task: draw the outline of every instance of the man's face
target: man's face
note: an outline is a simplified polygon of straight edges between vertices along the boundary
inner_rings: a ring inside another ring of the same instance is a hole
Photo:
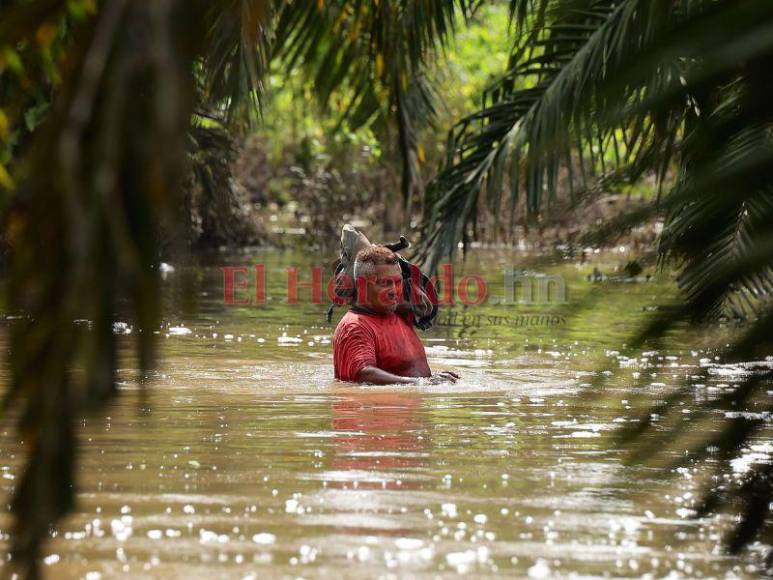
[[[399,264],[385,264],[375,266],[375,280],[372,278],[367,280],[366,289],[366,298],[367,306],[374,311],[385,314],[395,311],[398,305],[402,300],[401,270]]]

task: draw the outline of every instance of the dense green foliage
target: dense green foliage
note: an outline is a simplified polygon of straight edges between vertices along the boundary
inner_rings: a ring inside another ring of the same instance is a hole
[[[320,95],[313,78],[301,67],[290,68],[285,59],[278,57],[273,61],[261,121],[246,132],[249,137],[237,175],[262,172],[268,179],[252,186],[253,196],[265,209],[272,203],[282,208],[289,203],[300,216],[288,215],[289,226],[307,225],[304,241],[331,247],[337,239],[341,224],[351,220],[368,222],[370,232],[386,230],[389,235],[413,230],[409,223],[421,214],[418,207],[408,216],[395,201],[400,197],[402,156],[397,129],[387,110],[387,103],[364,123],[357,123],[351,118],[352,88],[342,85],[329,95]],[[425,73],[434,92],[436,103],[434,116],[423,121],[416,133],[416,154],[419,191],[424,188],[445,155],[447,132],[462,115],[479,105],[481,93],[496,77],[507,61],[509,49],[507,5],[482,5],[436,58],[427,64]]]

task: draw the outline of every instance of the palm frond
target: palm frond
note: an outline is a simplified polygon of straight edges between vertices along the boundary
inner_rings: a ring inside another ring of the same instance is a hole
[[[251,111],[260,111],[262,96],[265,90],[264,79],[270,56],[269,32],[271,19],[271,4],[264,0],[221,0],[207,4],[205,20],[209,23],[206,35],[206,44],[202,56],[203,61],[204,99],[211,105],[219,104],[231,121],[250,116]]]
[[[545,23],[520,32],[509,71],[487,92],[484,109],[462,120],[449,137],[450,160],[427,191],[423,246],[419,255],[432,267],[469,235],[482,194],[496,204],[505,185],[502,175],[510,175],[511,204],[524,189],[527,212],[536,220],[556,193],[557,174],[579,160],[581,179],[620,171],[634,180],[648,170],[664,182],[670,166],[679,168],[675,180],[654,205],[623,216],[599,234],[611,235],[621,227],[662,212],[667,220],[659,248],[661,260],[678,263],[683,303],[655,315],[630,344],[630,350],[657,343],[680,326],[725,316],[746,317],[749,327],[724,354],[727,359],[744,361],[773,353],[772,333],[773,247],[768,229],[773,217],[773,100],[773,74],[768,64],[773,56],[773,4],[762,1],[740,3],[729,0],[644,1],[557,0],[548,4]],[[728,546],[735,550],[764,529],[772,493],[769,469],[762,466],[720,494],[710,490],[704,498],[705,509],[733,509],[732,500],[738,499],[740,519]],[[724,478],[762,425],[741,419],[724,422],[714,440],[703,439],[682,461],[698,462],[706,458],[705,447],[718,448],[717,475]],[[635,433],[652,432],[650,416],[665,416],[652,445],[633,459],[652,459],[673,446],[685,429],[670,409],[691,395],[690,385],[681,385],[664,402],[651,408],[636,426]],[[769,371],[739,380],[739,387],[722,400],[703,402],[697,415],[708,415],[725,403],[739,410],[764,402],[773,377]],[[515,10],[523,11],[528,2],[514,2]],[[501,164],[510,163],[510,171],[502,171]]]
[[[11,505],[15,519],[12,539],[13,567],[25,577],[36,577],[39,551],[51,528],[71,507],[75,497],[76,421],[88,410],[99,409],[116,394],[116,364],[118,341],[113,325],[116,320],[129,320],[142,375],[153,366],[154,332],[160,322],[159,285],[159,222],[166,217],[173,223],[185,171],[186,145],[194,103],[194,75],[197,66],[211,65],[212,96],[229,99],[218,87],[237,87],[238,66],[244,69],[248,50],[263,32],[255,29],[260,2],[228,3],[242,19],[211,22],[208,2],[105,0],[83,26],[73,31],[63,56],[62,85],[55,91],[51,111],[13,166],[17,186],[2,216],[10,251],[5,291],[7,308],[23,315],[10,330],[11,379],[3,401],[3,417],[17,417],[23,439],[28,441],[26,463]],[[37,8],[64,4],[70,11],[77,3],[19,2],[16,21],[30,28],[10,31],[0,26],[0,43],[26,37],[49,17]],[[234,32],[237,20],[241,34],[235,45],[218,39]]]
[[[425,80],[426,66],[447,43],[455,29],[458,16],[464,18],[471,14],[478,2],[438,0],[386,0],[379,2],[328,2],[319,5],[308,2],[289,2],[279,12],[275,38],[276,57],[287,67],[301,66],[312,76],[319,101],[327,108],[336,91],[348,91],[354,96],[352,104],[341,114],[354,129],[378,117],[392,119],[398,130],[398,144],[402,167],[402,190],[405,209],[410,212],[412,201],[421,184],[418,163],[416,132],[434,119],[436,97]]]
[[[423,228],[424,236],[419,256],[432,268],[444,254],[452,254],[471,221],[478,196],[494,176],[504,174],[517,175],[519,180],[510,180],[510,205],[513,212],[521,188],[525,189],[527,213],[537,220],[546,194],[549,200],[555,198],[560,168],[572,166],[575,157],[580,158],[580,171],[570,179],[570,188],[574,189],[574,179],[584,180],[616,169],[606,167],[605,154],[613,152],[618,165],[627,164],[632,175],[657,153],[661,153],[679,129],[678,117],[667,115],[657,117],[647,113],[613,120],[600,118],[597,112],[612,108],[611,96],[604,90],[606,79],[622,66],[628,56],[653,43],[653,31],[665,25],[669,12],[667,1],[651,3],[658,10],[641,11],[640,0],[609,1],[589,0],[585,2],[553,3],[543,24],[541,19],[518,35],[508,72],[484,94],[484,108],[462,120],[453,130],[449,139],[452,149],[450,162],[428,188]],[[614,100],[615,110],[622,103],[628,112],[646,97],[647,92],[673,75],[673,66],[663,65],[642,78],[629,82]],[[510,172],[501,168],[508,163]]]

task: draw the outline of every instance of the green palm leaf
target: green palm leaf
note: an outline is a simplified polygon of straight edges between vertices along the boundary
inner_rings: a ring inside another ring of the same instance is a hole
[[[379,2],[359,2],[289,2],[280,10],[274,42],[276,56],[287,68],[302,66],[314,80],[314,87],[320,102],[327,108],[335,91],[349,91],[353,96],[353,104],[340,114],[354,128],[378,119],[391,120],[397,127],[402,170],[402,188],[404,207],[409,218],[414,197],[421,187],[416,132],[434,119],[437,99],[426,80],[427,65],[447,43],[455,29],[457,19],[471,14],[478,2],[438,0],[383,0]]]
[[[556,191],[558,171],[580,166],[579,179],[610,176],[632,180],[649,171],[664,181],[669,167],[678,167],[677,177],[656,204],[625,216],[607,227],[607,234],[662,212],[667,219],[660,245],[661,259],[678,263],[684,303],[655,316],[631,343],[630,350],[655,343],[678,326],[730,315],[747,319],[749,325],[735,343],[722,351],[728,361],[744,361],[773,354],[773,317],[771,303],[773,256],[769,227],[773,220],[773,113],[771,60],[773,56],[773,4],[764,1],[696,0],[689,1],[625,0],[610,2],[591,0],[557,0],[539,3],[512,2],[512,11],[521,27],[510,69],[487,94],[484,109],[462,120],[449,137],[450,160],[427,190],[423,245],[419,255],[432,267],[467,237],[481,202],[498,203],[504,187],[500,165],[509,163],[511,209],[524,189],[528,215],[538,220]],[[764,528],[772,497],[770,470],[764,463],[721,491],[707,491],[703,511],[735,506],[741,521],[727,544],[736,551]],[[704,440],[685,455],[687,461],[704,460],[706,446],[720,450],[714,462],[717,477],[727,480],[733,462],[766,425],[740,419],[724,422],[715,441]],[[661,405],[654,407],[631,432],[633,437],[651,428],[650,414],[665,415],[669,421],[655,432],[652,446],[637,459],[660,457],[663,449],[677,449],[687,427],[668,412],[673,405],[692,396],[689,386],[682,385]],[[723,401],[704,403],[700,411],[706,415],[726,404],[738,409],[761,404],[769,410],[765,397],[773,376],[769,368],[743,380]],[[538,15],[529,28],[531,11],[548,8]]]
[[[443,255],[451,254],[471,221],[478,197],[492,176],[504,173],[498,165],[511,164],[510,175],[518,175],[523,184],[510,181],[511,212],[515,210],[519,189],[524,188],[529,216],[538,217],[544,196],[554,198],[560,169],[571,165],[575,156],[579,157],[581,170],[574,178],[584,180],[600,171],[606,173],[604,158],[606,152],[613,150],[616,158],[631,165],[631,175],[658,151],[662,151],[680,125],[671,117],[658,118],[644,113],[623,119],[601,121],[595,114],[600,109],[609,108],[610,96],[603,85],[614,71],[620,69],[627,58],[653,42],[653,28],[667,19],[669,3],[653,3],[659,10],[641,11],[639,0],[618,2],[593,0],[588,2],[542,3],[550,7],[544,25],[541,17],[535,19],[533,27],[525,27],[518,36],[508,72],[484,95],[485,108],[461,121],[452,131],[452,162],[443,169],[428,189],[424,225],[424,239],[419,255],[432,268]],[[645,98],[653,83],[671,72],[671,66],[660,66],[646,77],[627,83],[614,102],[631,111]],[[618,141],[615,131],[622,133],[624,144]]]

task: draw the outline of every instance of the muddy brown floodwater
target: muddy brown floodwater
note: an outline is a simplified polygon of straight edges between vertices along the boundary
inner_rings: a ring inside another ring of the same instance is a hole
[[[628,359],[619,354],[623,343],[652,307],[674,297],[673,283],[664,274],[642,283],[591,283],[586,279],[595,265],[605,272],[625,262],[625,254],[601,254],[582,266],[570,260],[544,260],[530,275],[561,277],[566,296],[528,304],[464,306],[444,309],[440,324],[423,335],[432,368],[458,370],[463,378],[458,384],[408,388],[359,386],[334,381],[331,363],[331,326],[324,322],[325,305],[308,304],[308,289],[301,287],[299,305],[286,304],[286,266],[298,265],[301,279],[309,280],[313,256],[268,251],[195,267],[194,306],[175,289],[180,267],[165,280],[166,321],[160,331],[161,365],[143,400],[135,383],[129,324],[116,327],[126,345],[120,375],[122,395],[103,415],[82,420],[76,511],[58,526],[45,550],[44,571],[47,578],[286,578],[449,577],[465,574],[487,577],[754,577],[759,544],[740,557],[725,556],[719,539],[732,523],[730,516],[691,519],[699,472],[691,468],[667,475],[660,467],[623,464],[627,454],[611,438],[616,428],[637,416],[645,403],[630,393],[633,383],[645,373],[644,401],[654,398],[699,367],[710,368],[709,381],[694,385],[696,401],[723,389],[748,368],[717,365],[711,354],[674,337],[665,349]],[[222,264],[266,265],[268,302],[261,306],[224,305]],[[463,272],[485,275],[491,295],[503,295],[503,269],[519,258],[480,251],[464,264]],[[5,423],[0,441],[0,491],[6,499],[20,476],[20,451],[14,431]],[[604,364],[610,367],[604,396],[582,396],[595,372]],[[6,505],[0,518],[0,549],[7,552],[10,521]],[[769,442],[760,440],[748,453],[750,463]]]

